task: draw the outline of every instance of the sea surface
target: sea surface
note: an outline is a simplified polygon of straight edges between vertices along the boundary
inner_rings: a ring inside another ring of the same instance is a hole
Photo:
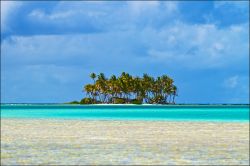
[[[21,118],[44,119],[75,119],[98,120],[156,120],[179,121],[216,121],[245,122],[249,122],[249,105],[74,105],[42,104],[1,104],[1,118]]]

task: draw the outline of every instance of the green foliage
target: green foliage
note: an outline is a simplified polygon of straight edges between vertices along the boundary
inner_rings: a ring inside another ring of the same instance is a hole
[[[67,104],[81,104],[77,101],[70,101],[72,102],[68,102]]]
[[[126,100],[122,98],[114,98],[113,100],[114,104],[125,104],[126,102]]]
[[[80,102],[80,104],[95,104],[95,101],[91,98],[83,98]]]
[[[142,101],[137,99],[133,99],[129,102],[132,104],[142,104]]]

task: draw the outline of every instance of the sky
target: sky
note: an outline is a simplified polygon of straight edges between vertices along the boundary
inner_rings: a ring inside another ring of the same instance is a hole
[[[142,2],[138,1],[91,1],[41,1],[37,2],[31,1],[1,1],[1,103],[61,103],[75,100],[79,100],[86,95],[82,92],[84,84],[93,83],[88,74],[94,72],[98,73],[103,72],[107,77],[113,74],[119,75],[124,71],[136,76],[142,76],[144,72],[156,77],[166,74],[173,78],[178,89],[177,103],[249,103],[249,1],[244,1],[195,1],[191,2],[185,1],[167,1],[163,2],[155,1]]]

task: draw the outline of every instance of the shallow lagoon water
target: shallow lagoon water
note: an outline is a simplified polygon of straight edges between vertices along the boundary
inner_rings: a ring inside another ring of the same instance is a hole
[[[1,118],[19,118],[60,119],[75,119],[98,120],[157,120],[180,121],[231,121],[249,122],[249,105],[182,105],[55,105],[47,104],[39,105],[25,104],[27,105],[18,104],[14,105],[6,104],[1,106]]]
[[[203,106],[184,106],[138,105],[39,105],[19,105],[1,105],[1,165],[8,165],[77,165],[160,165],[249,165],[249,106]]]

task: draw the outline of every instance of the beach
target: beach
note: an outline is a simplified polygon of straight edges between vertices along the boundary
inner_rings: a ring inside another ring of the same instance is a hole
[[[197,122],[157,121],[95,120],[32,119],[10,119],[6,118],[1,120],[1,165],[28,164],[41,164],[45,165],[52,164],[74,165],[78,164],[82,165],[99,164],[104,164],[108,165],[112,164],[133,165],[137,164],[146,165],[192,165],[196,164],[219,165],[249,165],[249,122]]]

